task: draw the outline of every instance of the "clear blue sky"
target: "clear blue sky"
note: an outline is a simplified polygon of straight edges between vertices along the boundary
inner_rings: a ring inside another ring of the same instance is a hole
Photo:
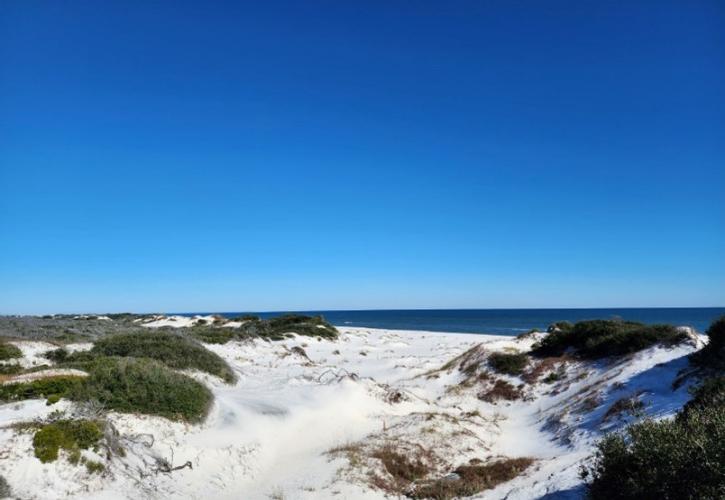
[[[5,1],[0,8],[0,313],[454,307],[721,306],[725,304],[725,10],[722,1],[535,2],[217,2]]]

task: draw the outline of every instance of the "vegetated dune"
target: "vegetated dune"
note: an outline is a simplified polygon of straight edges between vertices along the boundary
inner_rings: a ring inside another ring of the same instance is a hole
[[[602,350],[616,344],[622,355],[601,357],[556,343],[555,352],[527,355],[532,347],[539,347],[544,334],[535,333],[521,338],[341,327],[339,335],[310,336],[314,324],[306,321],[304,336],[265,326],[255,325],[263,335],[241,334],[243,324],[257,320],[217,321],[212,317],[194,326],[183,319],[156,316],[136,323],[160,329],[177,322],[190,338],[208,338],[205,349],[217,355],[234,377],[219,377],[196,366],[184,367],[179,360],[134,361],[144,354],[128,348],[129,337],[102,341],[84,355],[62,355],[63,361],[44,360],[48,365],[85,362],[90,376],[54,394],[32,393],[33,398],[0,405],[0,453],[3,458],[2,474],[13,494],[23,498],[345,498],[378,499],[395,494],[415,498],[498,498],[581,497],[584,492],[580,475],[581,464],[588,462],[600,436],[647,416],[658,418],[674,415],[689,399],[688,387],[697,379],[680,375],[690,369],[687,356],[703,346],[700,336],[689,332],[673,340],[670,331],[632,352],[606,331],[601,338]],[[74,420],[96,422],[101,434],[85,449],[81,437],[63,437],[56,459],[41,463],[34,438],[44,424]],[[156,410],[137,403],[148,374],[156,370],[179,398]],[[36,357],[38,349],[23,341],[10,343]],[[133,397],[117,398],[126,389]],[[213,326],[219,331],[196,330]],[[188,381],[204,385],[202,391]]]

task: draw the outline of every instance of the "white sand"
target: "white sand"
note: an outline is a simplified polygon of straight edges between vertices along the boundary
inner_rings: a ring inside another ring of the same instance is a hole
[[[333,341],[299,337],[272,343],[260,340],[206,346],[227,360],[240,378],[237,384],[230,387],[214,377],[198,373],[191,374],[211,386],[216,402],[204,425],[190,426],[155,417],[111,414],[109,418],[125,438],[127,458],[114,458],[106,475],[90,475],[83,467],[73,466],[62,459],[52,464],[41,464],[33,455],[31,435],[0,428],[1,472],[20,498],[72,498],[317,499],[382,499],[386,495],[367,486],[367,472],[381,467],[376,461],[367,459],[351,467],[344,453],[328,454],[333,447],[357,443],[363,451],[393,441],[419,444],[432,449],[443,461],[441,475],[472,459],[530,456],[538,461],[520,477],[474,497],[524,499],[560,491],[560,498],[579,498],[581,491],[577,470],[602,432],[623,426],[632,417],[602,421],[603,414],[618,398],[640,392],[648,414],[661,418],[673,414],[688,398],[686,386],[672,392],[671,383],[695,347],[684,345],[671,349],[651,348],[617,364],[573,363],[566,365],[567,379],[553,384],[539,383],[526,390],[526,401],[487,403],[477,399],[475,389],[454,389],[465,376],[455,364],[448,370],[438,371],[447,362],[480,343],[482,360],[489,352],[511,349],[527,350],[533,340],[519,341],[508,337],[340,327],[342,337]],[[63,401],[49,408],[40,400],[0,406],[0,425],[41,417],[58,408],[72,411],[70,404]],[[193,467],[168,473],[152,473],[155,458],[165,458],[175,466],[191,461]],[[592,411],[581,411],[580,404],[595,393],[601,401]],[[146,325],[155,327],[182,321],[159,316]],[[38,346],[18,346],[37,357]],[[291,350],[295,346],[303,347],[309,359]],[[520,384],[515,377],[501,377]]]

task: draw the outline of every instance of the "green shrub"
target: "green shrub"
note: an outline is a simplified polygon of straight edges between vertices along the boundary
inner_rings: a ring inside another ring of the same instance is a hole
[[[157,360],[172,368],[179,369],[197,369],[218,376],[230,384],[237,379],[227,363],[221,358],[190,338],[173,333],[160,331],[149,332],[137,332],[110,336],[97,341],[91,351],[91,355],[149,358]]]
[[[337,337],[338,333],[335,327],[329,323],[321,316],[310,316],[291,314],[287,314],[267,320],[274,334],[295,333],[299,335],[333,338]]]
[[[491,354],[488,359],[489,365],[497,372],[510,375],[521,375],[528,364],[528,355],[521,353],[503,353],[497,352]]]
[[[9,484],[6,479],[2,476],[0,474],[0,498],[7,498],[12,497],[12,490]]]
[[[56,349],[44,352],[41,356],[49,360],[57,363],[61,363],[67,360],[69,353],[66,349],[61,347],[61,348]]]
[[[0,364],[0,375],[14,375],[19,373],[24,370],[21,365],[17,364]]]
[[[92,474],[97,473],[101,473],[105,471],[105,465],[99,462],[89,460],[84,463],[88,472]]]
[[[573,324],[568,321],[559,321],[552,324],[547,328],[547,332],[551,333],[559,331],[567,331],[572,330]]]
[[[692,355],[692,360],[698,365],[702,367],[720,371],[725,370],[725,315],[712,323],[706,332],[708,339],[708,344],[699,351]]]
[[[562,379],[563,377],[564,376],[560,373],[556,372],[550,372],[543,380],[542,378],[542,382],[549,384],[556,382]]]
[[[22,352],[17,346],[4,342],[0,342],[0,360],[6,360],[18,358],[22,358]]]
[[[235,338],[237,334],[232,330],[227,328],[209,327],[195,327],[191,329],[191,335],[198,340],[205,343],[214,344],[225,344]]]
[[[709,408],[721,408],[725,410],[725,374],[720,376],[708,378],[703,383],[691,390],[693,397],[683,408],[677,417],[680,419],[686,418],[690,412],[703,410]]]
[[[239,322],[252,321],[258,321],[261,319],[260,317],[255,315],[247,314],[248,315],[244,315],[231,318],[230,322],[231,321]]]
[[[582,477],[588,481],[588,494],[590,499],[706,499],[725,498],[725,407],[723,403],[723,381],[707,383],[695,391],[695,398],[673,419],[654,421],[649,420],[629,426],[624,433],[609,434],[599,442],[593,464],[582,469]]]
[[[104,436],[98,422],[87,420],[60,420],[42,426],[35,434],[33,438],[33,444],[35,455],[41,462],[45,463],[57,460],[60,448],[74,453],[81,449],[87,449],[95,445]]]
[[[190,422],[199,422],[204,419],[214,399],[208,388],[188,376],[174,372],[165,365],[150,359],[124,358],[103,358],[102,362],[96,364],[83,384],[75,388],[69,397],[76,400],[98,401],[108,409],[128,413],[138,413],[162,416],[174,420],[182,420]]]
[[[240,327],[240,332],[245,336],[255,337],[256,336],[266,338],[272,340],[280,340],[284,339],[286,334],[295,333],[299,335],[329,338],[336,338],[338,334],[337,328],[325,321],[322,316],[311,316],[291,314],[287,314],[265,320],[259,319],[247,319]]]
[[[684,333],[669,325],[647,325],[636,322],[616,320],[591,320],[578,322],[569,328],[560,328],[550,333],[532,350],[533,354],[540,356],[560,356],[570,349],[574,354],[583,358],[594,359],[633,353],[658,343],[671,344],[677,343],[687,337]]]
[[[55,395],[59,397],[65,397],[69,392],[82,384],[84,377],[74,376],[54,376],[34,380],[27,382],[20,382],[0,385],[0,401],[12,401],[42,398],[49,398]]]

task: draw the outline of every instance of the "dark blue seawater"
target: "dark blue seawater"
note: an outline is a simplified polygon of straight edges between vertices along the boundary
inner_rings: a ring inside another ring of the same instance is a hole
[[[611,319],[618,318],[651,324],[664,323],[680,326],[692,326],[699,332],[704,332],[713,320],[725,314],[725,308],[623,308],[621,309],[509,309],[445,310],[369,310],[347,311],[301,311],[306,314],[321,314],[335,326],[352,326],[377,328],[510,335],[516,335],[534,328],[544,329],[553,322],[564,320],[572,322],[588,319]],[[279,315],[279,312],[252,313],[264,318]],[[218,313],[228,317],[238,316],[246,313]]]

